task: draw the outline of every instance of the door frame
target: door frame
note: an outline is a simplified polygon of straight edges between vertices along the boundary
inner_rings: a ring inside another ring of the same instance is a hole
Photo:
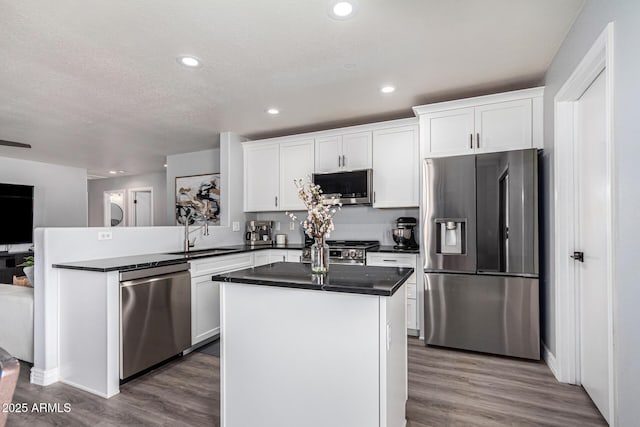
[[[574,155],[579,146],[575,138],[575,103],[602,72],[606,70],[605,92],[606,104],[606,170],[608,194],[605,223],[607,249],[607,303],[609,311],[608,325],[609,339],[608,345],[609,367],[609,402],[611,426],[616,425],[614,350],[614,322],[613,318],[614,304],[613,294],[615,283],[613,266],[614,254],[614,237],[616,232],[615,215],[615,178],[613,173],[615,169],[613,123],[613,47],[614,25],[611,21],[606,27],[554,98],[555,127],[554,132],[554,152],[555,248],[556,348],[554,372],[559,381],[581,385],[579,289],[575,270],[578,266],[568,257],[574,251],[575,233],[575,178]]]
[[[135,212],[134,193],[137,192],[147,191],[150,192],[150,217],[151,223],[150,227],[154,225],[154,208],[153,187],[137,187],[128,189],[128,202],[129,210],[128,208],[129,224],[130,226],[134,226],[135,222]]]

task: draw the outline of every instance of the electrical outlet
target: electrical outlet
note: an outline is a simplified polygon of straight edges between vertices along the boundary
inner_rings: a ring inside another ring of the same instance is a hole
[[[289,226],[290,231],[295,231],[296,227],[296,223],[295,222],[291,222],[290,221]]]
[[[232,225],[232,229],[235,233],[236,232],[240,231],[240,223],[237,221],[233,221]]]
[[[112,238],[112,232],[110,231],[101,231],[99,232],[98,233],[98,240],[111,240]]]
[[[277,221],[275,224],[275,229],[276,231],[280,231],[281,227],[281,225],[280,221]]]

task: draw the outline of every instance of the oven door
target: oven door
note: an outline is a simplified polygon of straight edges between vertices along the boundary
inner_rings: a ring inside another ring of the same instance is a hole
[[[359,170],[343,172],[318,174],[313,174],[313,182],[321,187],[324,194],[329,197],[337,197],[343,205],[372,204],[372,169],[365,169]]]

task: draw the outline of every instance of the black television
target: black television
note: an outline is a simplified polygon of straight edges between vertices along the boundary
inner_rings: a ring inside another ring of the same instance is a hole
[[[33,242],[33,202],[34,186],[20,185],[0,183],[0,245],[31,243]]]

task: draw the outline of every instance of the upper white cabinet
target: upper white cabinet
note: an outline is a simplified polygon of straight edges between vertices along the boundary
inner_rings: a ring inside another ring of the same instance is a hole
[[[332,172],[343,170],[350,170],[367,169],[372,167],[372,133],[367,131],[347,134],[321,137],[316,138],[315,143],[315,173]]]
[[[373,184],[374,194],[373,207],[380,208],[403,207],[418,207],[419,177],[417,157],[419,153],[419,130],[417,125],[404,126],[373,131]]]
[[[418,119],[411,118],[330,130],[243,143],[244,157],[244,212],[295,211],[304,210],[304,204],[298,199],[294,180],[317,173],[367,169],[373,168],[374,208],[408,207],[418,206],[418,164],[419,142]]]
[[[280,172],[279,187],[280,201],[279,210],[304,210],[305,206],[298,196],[294,180],[299,179],[304,179],[313,173],[314,165],[314,139],[307,139],[305,140],[289,142],[280,144]]]
[[[265,211],[296,210],[303,210],[304,206],[297,196],[294,180],[300,178],[304,179],[313,172],[314,164],[314,139],[302,139],[277,143],[247,143],[243,144],[244,154],[244,175],[245,179],[244,192],[244,210],[248,212]]]
[[[475,108],[476,152],[482,152],[501,151],[516,148],[532,148],[532,99],[523,99],[514,101],[483,105]]]
[[[473,140],[474,126],[474,108],[462,108],[429,114],[421,117],[421,126],[427,139],[427,147],[430,153],[447,154],[454,154],[463,152],[473,150],[474,146]]]
[[[279,205],[279,193],[280,189],[279,182],[280,175],[279,171],[280,165],[279,144],[253,144],[249,145],[243,145],[244,151],[244,177],[245,181],[244,190],[244,211],[270,211],[277,210]]]
[[[530,89],[414,107],[414,111],[420,118],[422,157],[429,156],[468,154],[531,148],[542,148],[542,104],[543,88]]]

